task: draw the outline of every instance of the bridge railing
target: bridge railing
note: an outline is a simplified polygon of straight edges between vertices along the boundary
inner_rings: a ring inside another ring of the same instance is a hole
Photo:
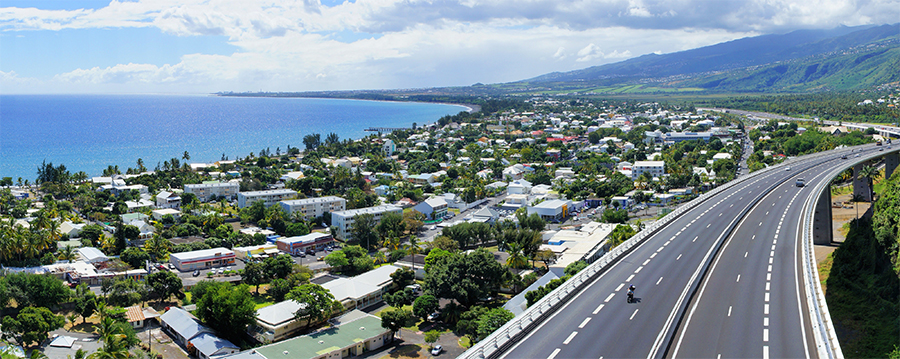
[[[622,257],[644,242],[662,228],[689,211],[722,192],[756,176],[744,176],[738,178],[701,195],[676,209],[663,217],[604,255],[527,309],[526,311],[514,318],[460,355],[458,358],[470,358],[474,359],[493,358],[497,357],[553,313],[560,307]],[[755,172],[759,175],[773,171],[782,170],[788,166],[802,159],[792,158],[778,165],[765,168]],[[811,156],[825,156],[829,153],[821,153]],[[810,159],[806,157],[802,160]]]
[[[805,288],[807,305],[814,330],[813,336],[816,342],[816,350],[820,358],[829,358],[840,359],[844,358],[828,309],[824,292],[822,288],[815,257],[814,240],[814,226],[816,206],[819,199],[829,188],[832,179],[845,170],[844,168],[837,168],[824,176],[828,180],[819,182],[813,189],[813,195],[807,198],[805,205],[803,216],[801,240],[801,249],[802,271]],[[884,155],[880,153],[875,153],[860,159],[856,162],[860,162]]]

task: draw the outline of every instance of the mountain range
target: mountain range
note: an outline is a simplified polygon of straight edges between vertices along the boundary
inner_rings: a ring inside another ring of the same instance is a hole
[[[695,49],[661,55],[649,54],[616,63],[567,72],[556,72],[521,81],[495,85],[504,89],[529,88],[531,92],[537,87],[557,90],[602,93],[697,91],[728,92],[795,92],[821,90],[849,90],[900,81],[900,24],[875,26],[843,27],[827,30],[801,30],[788,33],[744,38]]]

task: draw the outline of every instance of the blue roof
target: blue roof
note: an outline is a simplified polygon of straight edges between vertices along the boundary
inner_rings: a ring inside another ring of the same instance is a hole
[[[224,348],[232,348],[238,351],[240,348],[229,341],[208,333],[202,333],[190,340],[191,344],[207,357],[213,356],[218,351]]]

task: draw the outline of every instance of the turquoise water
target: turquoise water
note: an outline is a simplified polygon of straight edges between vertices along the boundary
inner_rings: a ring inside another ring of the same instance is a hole
[[[90,176],[98,176],[108,165],[118,165],[121,171],[136,166],[137,159],[142,158],[146,167],[152,169],[160,162],[173,158],[181,159],[183,152],[188,151],[192,162],[213,162],[220,159],[223,153],[231,160],[267,148],[274,154],[278,146],[284,152],[288,145],[303,148],[303,135],[320,132],[323,141],[328,133],[335,132],[341,139],[365,137],[369,133],[362,131],[369,127],[409,127],[413,123],[420,125],[434,122],[444,115],[455,114],[466,109],[461,106],[441,104],[295,98],[252,98],[205,96],[133,95],[0,95],[0,176],[35,180],[38,166],[44,161],[65,165],[70,172],[84,171]]]

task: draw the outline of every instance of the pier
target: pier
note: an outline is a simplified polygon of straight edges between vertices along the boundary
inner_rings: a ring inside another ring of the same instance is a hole
[[[412,128],[398,127],[371,127],[363,130],[365,131],[372,132],[376,132],[387,133],[399,130],[409,130]]]

